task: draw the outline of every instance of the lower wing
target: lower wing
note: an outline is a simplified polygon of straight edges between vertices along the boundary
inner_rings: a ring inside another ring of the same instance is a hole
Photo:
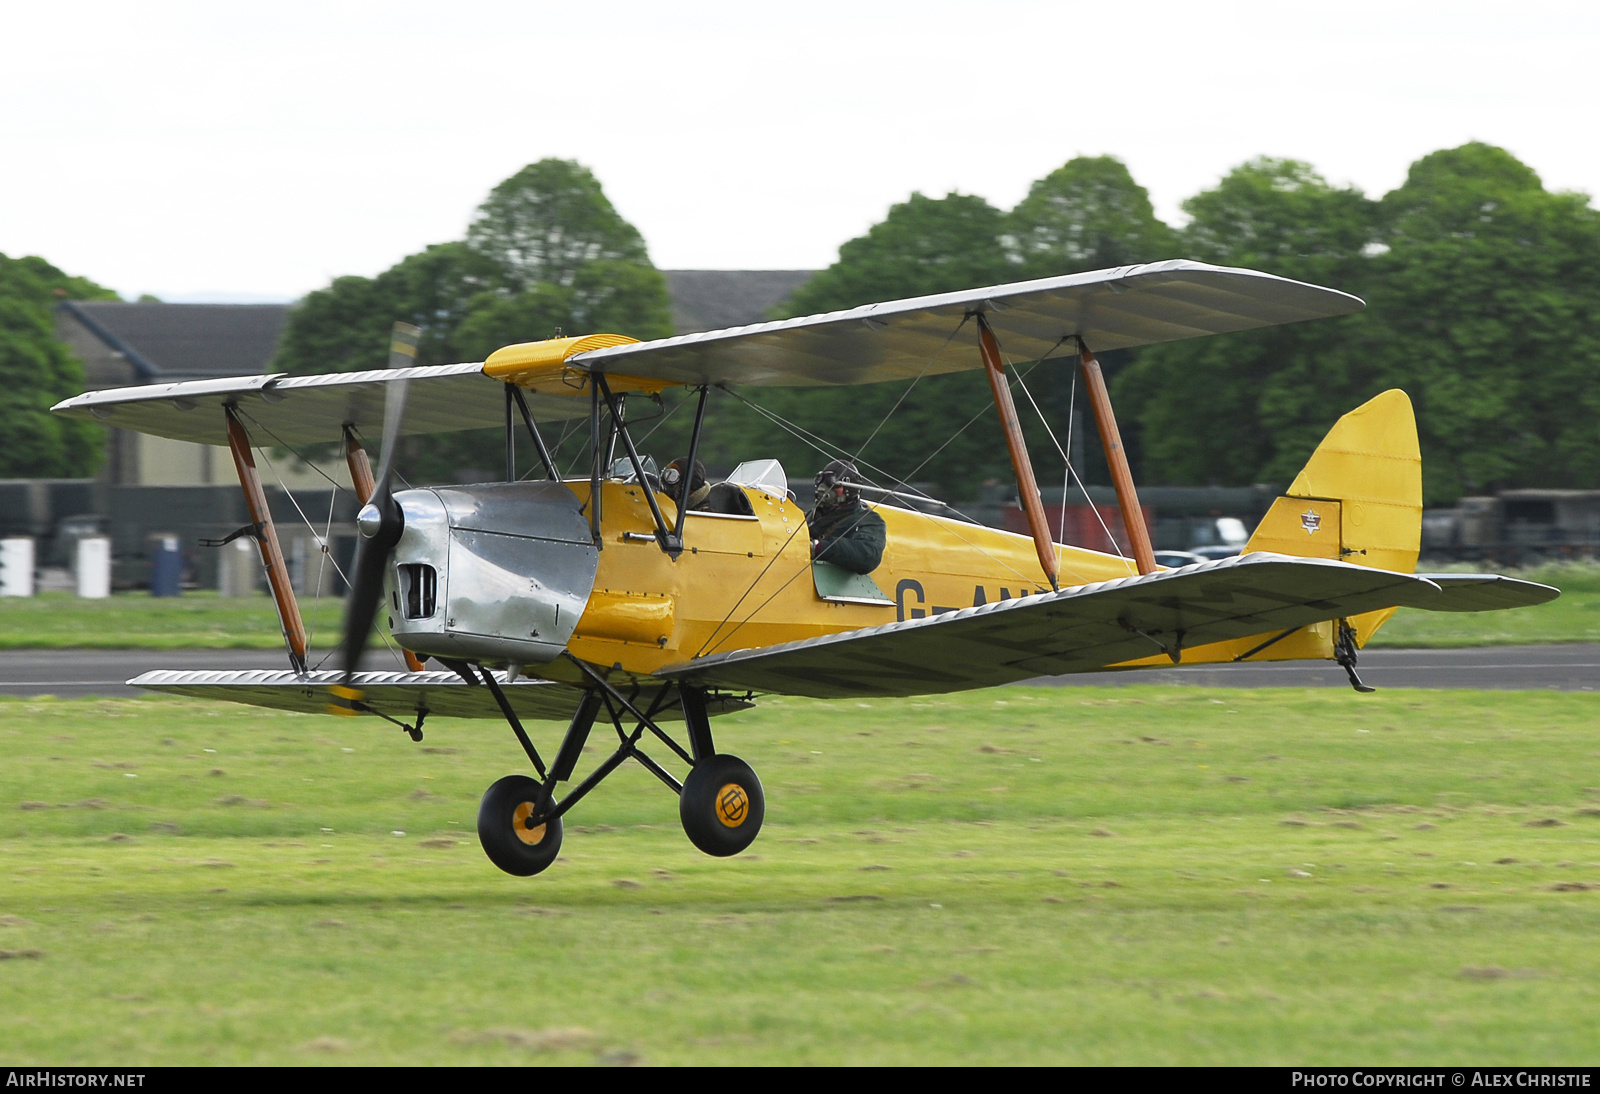
[[[1474,611],[1542,602],[1559,594],[1546,586],[1483,575],[1410,575],[1331,561],[1256,553],[1152,574],[1109,581],[783,645],[718,654],[670,666],[657,675],[699,685],[821,697],[902,696],[985,687],[1039,676],[1091,671],[1163,651],[1178,661],[1184,648],[1281,631],[1393,606]]]
[[[204,699],[222,700],[306,713],[326,713],[334,699],[331,688],[344,682],[341,671],[320,671],[302,675],[286,670],[188,671],[159,670],[145,673],[128,682],[132,686]],[[363,692],[362,704],[372,712],[396,719],[412,718],[421,713],[437,717],[502,718],[502,713],[488,687],[469,684],[454,672],[432,671],[424,672],[365,672],[355,674],[352,686]],[[495,676],[513,710],[523,719],[570,719],[585,696],[581,689],[555,682],[523,677],[511,682],[498,672]],[[748,707],[747,703],[727,697],[711,696],[707,711],[714,715]],[[667,703],[656,719],[664,721],[683,717],[677,703]],[[654,695],[643,692],[637,701],[647,705]]]

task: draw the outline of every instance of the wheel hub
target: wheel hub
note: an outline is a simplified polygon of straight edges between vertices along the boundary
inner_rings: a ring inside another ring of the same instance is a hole
[[[721,824],[729,828],[738,828],[749,816],[749,799],[743,787],[736,783],[729,783],[722,786],[715,797],[715,810],[717,818]]]
[[[543,823],[531,827],[527,824],[535,809],[535,803],[525,800],[516,807],[513,818],[513,829],[519,840],[528,845],[536,845],[544,840],[547,826]]]

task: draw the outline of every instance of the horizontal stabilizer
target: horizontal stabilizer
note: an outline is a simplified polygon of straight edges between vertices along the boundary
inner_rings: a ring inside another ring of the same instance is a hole
[[[1556,599],[1561,593],[1555,587],[1494,574],[1436,573],[1419,575],[1439,586],[1442,595],[1411,606],[1433,611],[1456,612],[1472,612],[1508,609],[1542,604]]]
[[[320,671],[302,675],[286,670],[186,671],[160,670],[145,673],[127,682],[132,686],[211,700],[220,700],[305,713],[326,713],[333,698],[331,688],[344,680],[341,671]],[[432,717],[501,718],[502,714],[487,686],[469,685],[454,672],[432,671],[424,672],[357,672],[350,685],[364,693],[364,705],[398,720],[412,719],[420,709]],[[526,678],[507,683],[503,674],[495,674],[510,704],[522,720],[569,720],[584,697],[581,689],[549,681]],[[748,707],[749,703],[713,696],[707,708],[714,715]],[[662,721],[682,718],[681,706],[669,702],[656,717]],[[647,705],[653,696],[645,694],[635,700]]]
[[[1161,652],[1181,657],[1182,649],[1256,635],[1265,637],[1315,623],[1402,604],[1422,606],[1440,595],[1438,586],[1425,578],[1334,561],[1257,553],[1140,576],[1118,579],[772,647],[719,654],[667,667],[659,675],[706,685],[820,697],[915,695],[990,686],[1038,676],[1091,671]]]

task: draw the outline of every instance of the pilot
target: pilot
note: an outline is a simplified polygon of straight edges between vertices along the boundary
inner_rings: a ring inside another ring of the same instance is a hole
[[[886,528],[882,518],[863,503],[857,485],[862,479],[855,465],[845,461],[832,461],[815,478],[815,508],[810,518],[811,550],[813,559],[825,561],[857,573],[868,574],[879,566],[885,546]]]
[[[707,481],[705,465],[696,459],[692,478],[689,484],[687,510],[704,510],[711,490],[711,484]],[[684,486],[684,469],[687,463],[686,458],[672,460],[660,474],[660,480],[663,492],[677,504],[682,497]]]

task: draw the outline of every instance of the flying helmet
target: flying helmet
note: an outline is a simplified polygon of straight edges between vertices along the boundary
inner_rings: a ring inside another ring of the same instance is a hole
[[[862,480],[860,473],[854,464],[841,460],[835,460],[826,465],[815,479],[815,501],[818,509],[855,506],[860,500],[860,491],[854,484],[859,484]]]
[[[680,500],[684,492],[683,488],[684,470],[687,463],[686,457],[671,461],[660,474],[660,481],[663,492],[675,501]],[[689,492],[691,499],[706,486],[706,469],[704,463],[696,459],[689,486]]]

